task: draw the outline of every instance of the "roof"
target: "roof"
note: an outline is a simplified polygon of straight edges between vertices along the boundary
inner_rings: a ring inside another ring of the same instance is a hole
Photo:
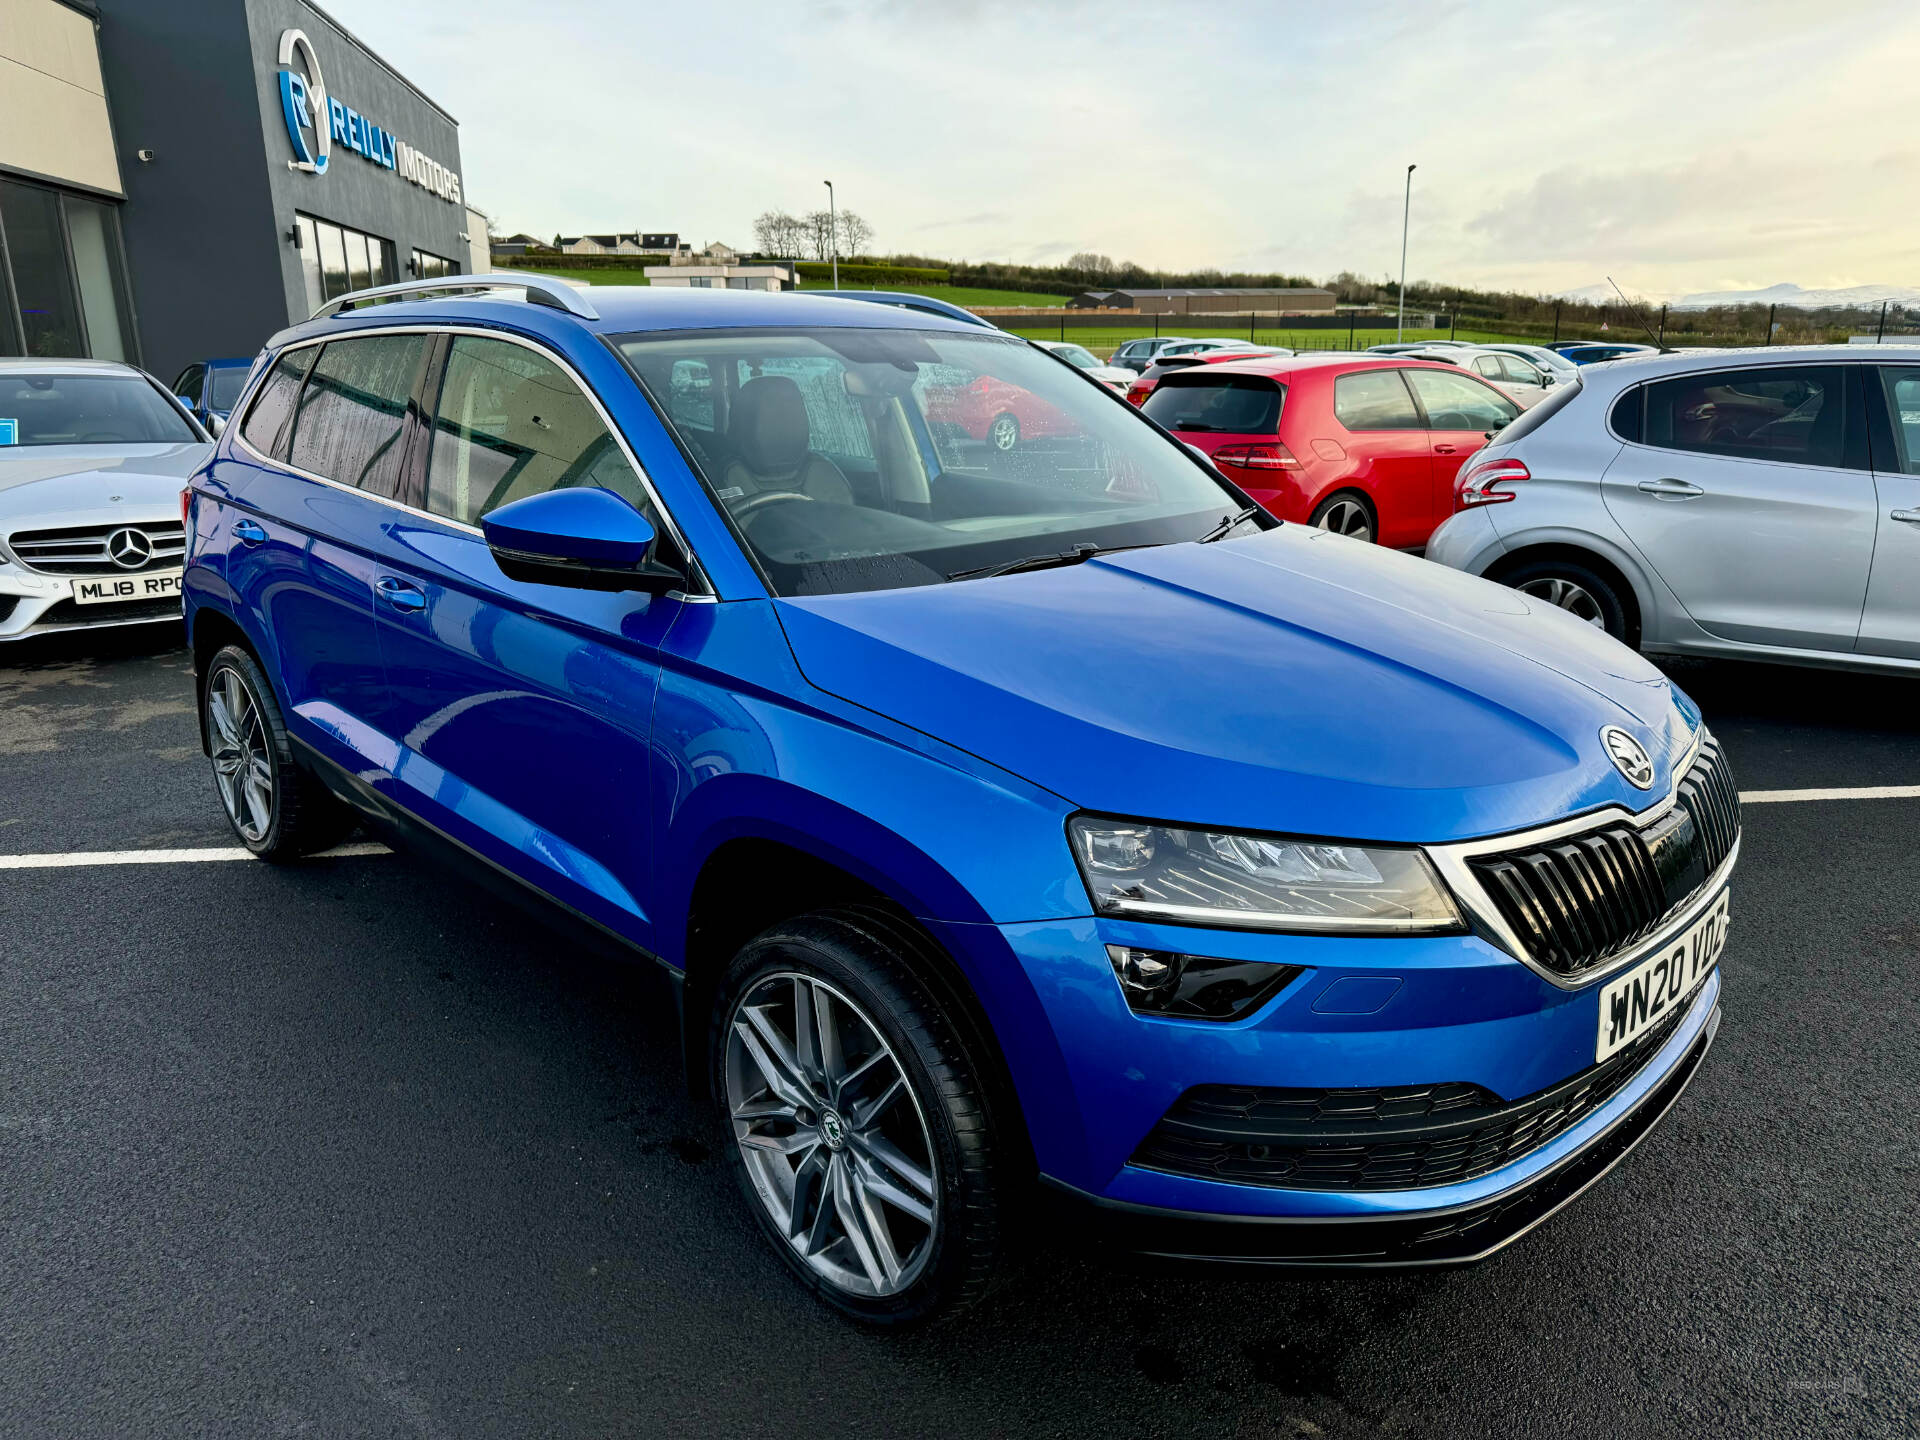
[[[992,337],[997,333],[976,318],[968,323],[920,310],[806,293],[652,286],[580,286],[600,319],[580,320],[553,308],[493,294],[450,294],[367,306],[288,328],[266,342],[273,349],[295,338],[309,338],[362,326],[407,323],[448,323],[465,318],[541,328],[565,320],[596,334],[759,327],[825,327],[914,329]]]
[[[0,357],[0,374],[41,374],[55,371],[78,374],[137,376],[143,373],[135,367],[119,362],[80,358]]]
[[[1369,352],[1322,352],[1317,354],[1264,357],[1255,356],[1221,362],[1206,367],[1205,374],[1245,374],[1277,377],[1292,373],[1333,368],[1353,369],[1409,367],[1457,371],[1458,367],[1413,356],[1380,354]],[[1172,373],[1185,374],[1186,369]]]

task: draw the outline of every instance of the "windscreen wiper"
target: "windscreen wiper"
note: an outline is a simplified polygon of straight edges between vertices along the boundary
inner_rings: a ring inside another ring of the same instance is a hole
[[[1208,543],[1223,538],[1242,523],[1260,514],[1261,508],[1253,505],[1226,519],[1197,539],[1194,543]]]
[[[990,566],[951,572],[947,578],[952,581],[974,578],[988,578],[1022,572],[1078,564],[1096,556],[1114,551],[1141,547],[1131,546],[1101,547],[1090,542],[1083,542],[1060,552],[1028,556]]]

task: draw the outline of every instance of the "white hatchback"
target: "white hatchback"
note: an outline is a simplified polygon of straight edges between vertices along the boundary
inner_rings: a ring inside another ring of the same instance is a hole
[[[0,643],[61,630],[178,620],[184,539],[179,496],[187,477],[211,456],[212,444],[204,431],[150,375],[112,361],[0,359]]]

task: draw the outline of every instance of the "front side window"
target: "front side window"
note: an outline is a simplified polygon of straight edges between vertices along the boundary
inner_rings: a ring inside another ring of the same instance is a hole
[[[614,490],[660,526],[660,519],[645,490],[591,401],[560,367],[538,351],[510,342],[462,335],[451,341],[439,394],[429,458],[427,508],[434,513],[473,526],[483,515],[514,500],[560,488],[592,486]]]
[[[41,373],[0,373],[0,446],[139,444],[192,442],[200,438],[171,402],[143,377],[136,375],[71,374],[52,371]]]
[[[1398,369],[1375,369],[1356,372],[1336,377],[1334,402],[1336,419],[1348,430],[1356,432],[1419,429],[1424,426]]]
[[[1644,442],[1655,447],[1732,457],[1836,467],[1844,465],[1845,441],[1844,369],[1836,366],[1768,367],[1688,375],[1645,385]]]
[[[259,388],[241,427],[241,435],[246,444],[259,454],[274,459],[284,459],[287,427],[306,375],[318,353],[318,346],[308,346],[283,353]]]
[[[1883,368],[1880,372],[1887,406],[1892,425],[1895,451],[1894,463],[1879,465],[1883,469],[1897,468],[1908,474],[1920,475],[1920,369],[1903,369]]]
[[[323,349],[298,400],[288,455],[291,466],[390,498],[397,490],[407,407],[428,347],[428,336],[415,334],[361,337],[330,341]]]
[[[1406,377],[1426,413],[1429,426],[1437,431],[1483,431],[1500,429],[1519,415],[1519,407],[1491,387],[1457,374],[1428,370],[1408,370]]]
[[[785,329],[621,336],[615,343],[778,594],[809,595],[939,583],[982,569],[1086,544],[1103,549],[1195,539],[1243,506],[1189,452],[1033,347],[1007,336],[903,329]],[[691,423],[693,381],[702,374],[709,382],[698,412],[710,425]]]

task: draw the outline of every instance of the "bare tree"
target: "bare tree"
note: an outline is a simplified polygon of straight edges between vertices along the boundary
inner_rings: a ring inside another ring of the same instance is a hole
[[[811,212],[803,218],[807,246],[816,260],[827,261],[834,252],[834,217],[831,211],[823,209]]]
[[[874,235],[872,226],[855,212],[848,210],[839,210],[838,216],[840,254],[845,257],[867,254]]]
[[[809,221],[780,210],[770,210],[760,215],[754,223],[754,233],[757,247],[763,253],[778,257],[797,257],[812,243],[809,226]]]
[[[1079,252],[1069,258],[1066,268],[1097,277],[1111,276],[1118,268],[1110,257],[1096,252]]]

